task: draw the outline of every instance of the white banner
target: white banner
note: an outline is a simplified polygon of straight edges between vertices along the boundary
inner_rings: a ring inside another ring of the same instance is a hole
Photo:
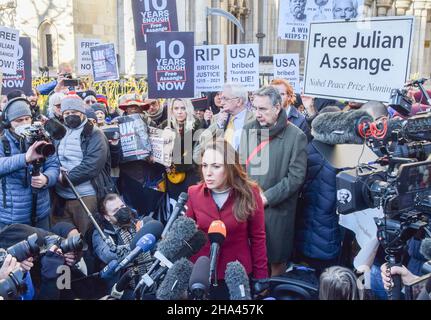
[[[93,70],[92,69],[91,57],[90,48],[94,46],[96,46],[102,43],[103,42],[99,39],[78,39],[78,57],[77,62],[78,60],[77,70],[78,74],[83,76],[86,75],[92,75]]]
[[[0,26],[0,71],[4,73],[4,74],[15,75],[17,71],[19,42],[19,30],[9,28]]]
[[[240,44],[238,45],[228,45],[227,70],[227,82],[238,83],[242,84],[248,91],[256,91],[259,87],[259,44]]]
[[[224,80],[224,75],[225,71],[224,64],[224,45],[211,45],[209,46],[195,46],[195,93],[202,92],[215,92],[222,91]]]
[[[383,18],[379,17],[364,21],[328,22],[321,22],[311,23],[304,81],[304,95],[359,101],[367,101],[372,100],[384,102],[389,102],[391,89],[403,87],[409,76],[414,17],[393,17]]]
[[[288,80],[294,89],[296,93],[301,93],[300,79],[299,66],[299,54],[274,54],[274,78],[280,78]]]
[[[310,22],[315,21],[319,21],[344,19],[357,19],[362,18],[364,0],[317,0],[313,1],[301,0],[280,0],[279,7],[279,19],[278,34],[281,39],[305,41],[308,39],[308,30]]]

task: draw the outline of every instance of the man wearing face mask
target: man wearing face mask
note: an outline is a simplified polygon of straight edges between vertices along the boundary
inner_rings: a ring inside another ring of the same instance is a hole
[[[24,98],[16,98],[9,101],[3,111],[3,124],[5,129],[0,137],[1,141],[0,152],[0,229],[12,224],[31,224],[33,213],[34,226],[44,229],[49,229],[50,198],[48,188],[53,187],[57,180],[59,173],[59,164],[55,156],[48,157],[43,163],[40,176],[31,177],[33,167],[32,163],[44,157],[36,152],[37,148],[47,142],[38,141],[27,149],[22,136],[22,129],[31,125],[32,121],[32,115],[29,102]],[[36,210],[32,210],[33,199],[33,191],[37,191],[36,206]]]
[[[111,237],[117,246],[124,246],[129,247],[138,230],[138,226],[141,222],[135,218],[135,215],[131,209],[127,207],[117,194],[108,194],[103,201],[101,205],[101,211],[98,217],[100,226],[106,235]],[[97,230],[94,230],[92,237],[93,248],[96,255],[103,263],[107,264],[113,260],[120,260],[125,257],[118,257],[116,253],[111,251],[109,246],[103,240]],[[147,253],[141,253],[134,261],[134,265],[123,271],[126,272],[131,270],[139,282],[140,277],[146,273],[151,266],[152,260],[151,255],[148,251]],[[113,284],[108,284],[109,287]]]
[[[90,220],[66,180],[63,171],[67,171],[70,179],[76,188],[90,212],[96,212],[97,208],[98,200],[104,199],[105,195],[115,190],[113,183],[110,176],[110,154],[108,142],[103,132],[88,121],[85,115],[85,107],[81,98],[76,95],[71,95],[65,97],[61,102],[61,110],[67,130],[65,137],[58,144],[58,156],[62,169],[56,187],[56,205],[53,212],[55,222],[65,221],[75,225],[81,234],[86,235],[91,226]]]

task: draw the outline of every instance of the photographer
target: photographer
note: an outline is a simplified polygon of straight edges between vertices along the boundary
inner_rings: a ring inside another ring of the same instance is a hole
[[[66,89],[63,85],[63,81],[66,77],[67,75],[72,73],[73,71],[71,64],[67,63],[61,63],[58,68],[58,76],[57,80],[44,84],[41,85],[36,88],[40,93],[42,95],[50,95],[52,91],[58,92],[62,92]]]
[[[32,121],[32,115],[29,102],[23,98],[17,98],[8,102],[3,113],[3,123],[5,129],[1,137],[2,145],[0,148],[0,176],[1,180],[0,203],[0,229],[8,225],[16,223],[27,224],[31,224],[33,219],[36,222],[34,226],[44,229],[49,229],[50,198],[48,189],[54,186],[57,180],[59,173],[59,164],[55,156],[48,157],[44,162],[41,168],[41,175],[31,177],[35,161],[44,160],[44,156],[37,152],[38,147],[48,143],[44,141],[38,141],[26,149],[25,139],[16,132],[21,131],[23,127],[30,126]],[[37,195],[36,202],[33,207],[34,193],[37,190]]]

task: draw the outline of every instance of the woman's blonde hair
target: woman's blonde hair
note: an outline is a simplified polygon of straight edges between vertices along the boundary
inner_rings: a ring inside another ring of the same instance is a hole
[[[184,126],[184,130],[187,131],[192,130],[195,122],[196,121],[194,115],[194,109],[190,99],[175,98],[170,101],[168,109],[168,127],[169,127],[176,130],[177,132],[179,129],[179,124],[173,114],[173,107],[175,102],[178,101],[182,102],[185,106],[187,116],[185,122]]]

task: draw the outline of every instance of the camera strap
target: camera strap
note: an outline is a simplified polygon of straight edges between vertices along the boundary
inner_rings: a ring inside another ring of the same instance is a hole
[[[4,155],[6,157],[10,157],[11,155],[11,148],[9,140],[7,138],[3,132],[1,135],[1,139],[3,147]],[[5,208],[7,207],[6,198],[6,177],[1,177],[2,190],[3,196],[3,207]]]

